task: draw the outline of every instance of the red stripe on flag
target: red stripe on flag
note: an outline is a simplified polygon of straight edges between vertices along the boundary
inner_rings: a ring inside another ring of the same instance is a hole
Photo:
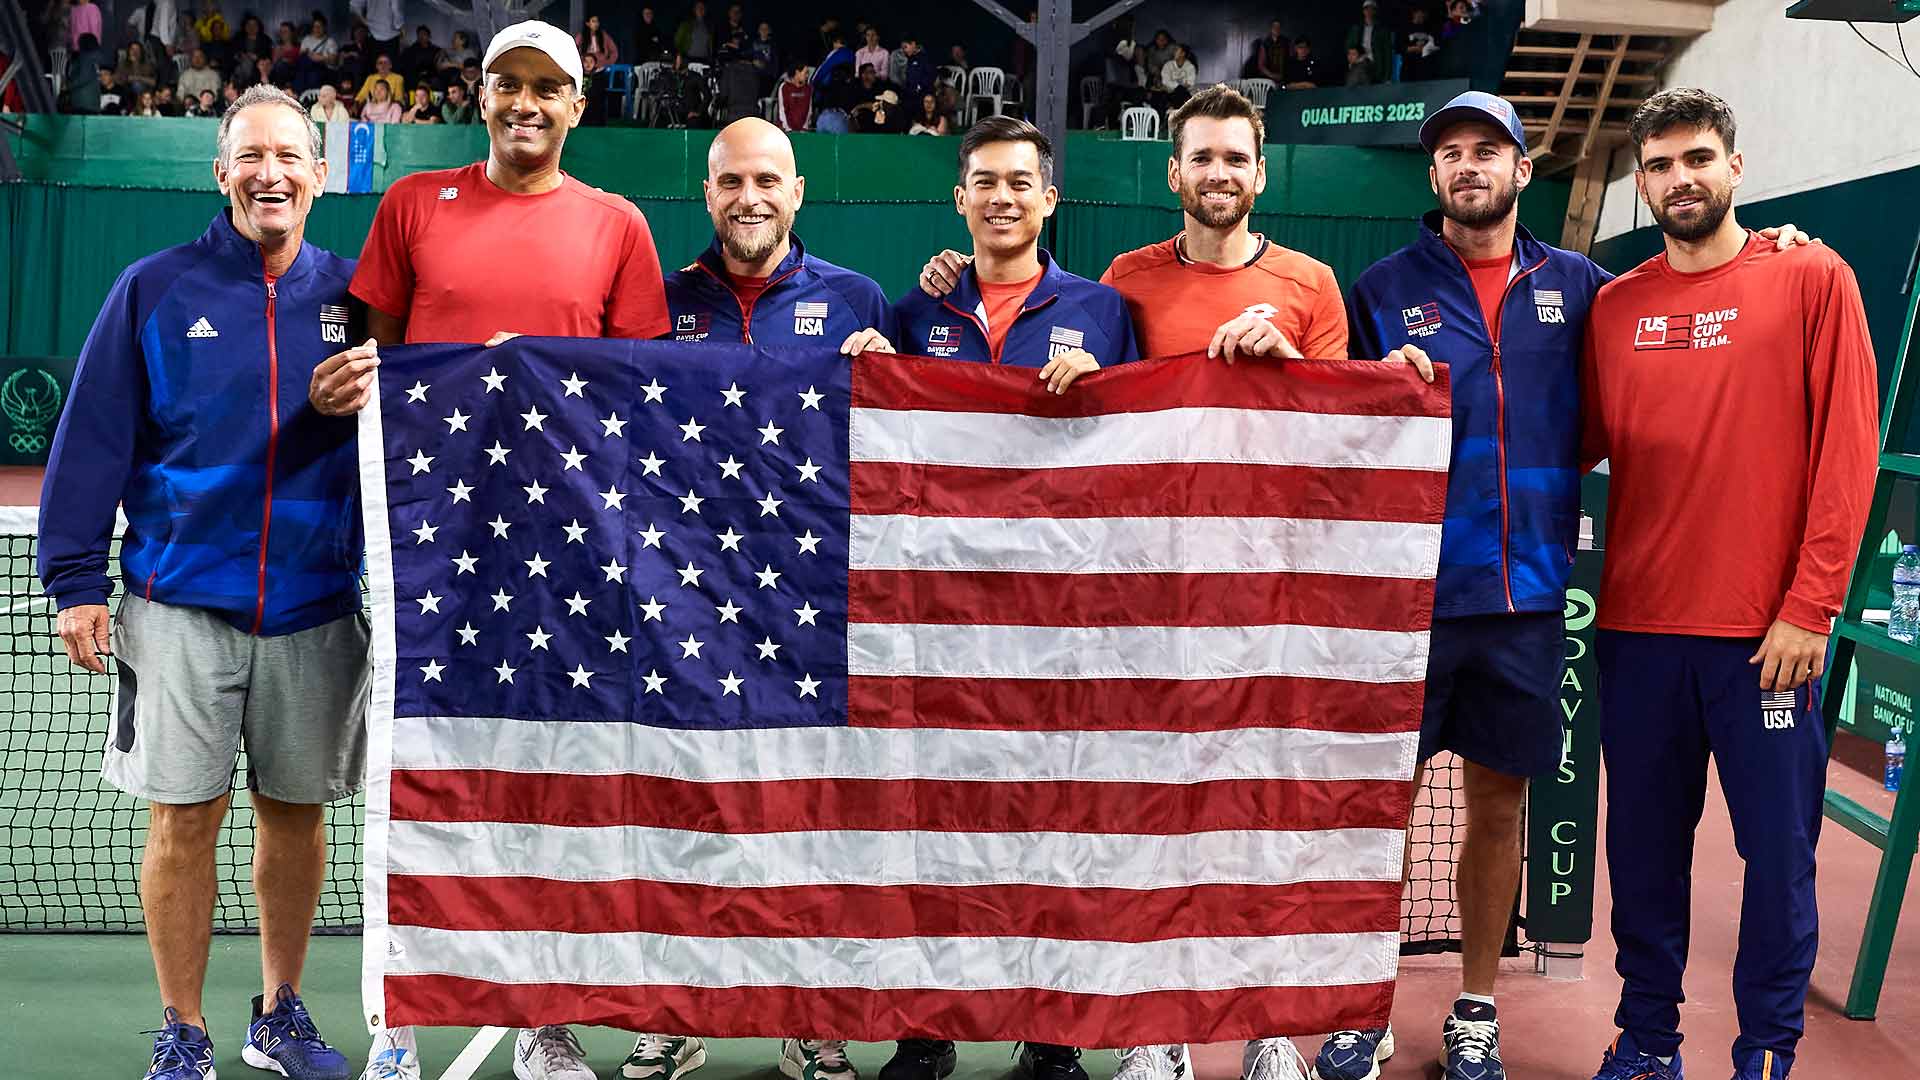
[[[940,727],[1004,730],[1152,730],[1184,732],[1260,727],[1292,727],[1348,732],[1402,732],[1418,730],[1424,691],[1423,683],[1369,683],[1279,676],[1202,680],[1102,679],[970,679],[865,676],[848,677],[848,720],[855,726],[913,728],[937,722]]]
[[[1128,995],[1091,995],[1042,990],[911,991],[777,987],[702,988],[671,985],[502,984],[443,975],[389,975],[385,977],[386,1025],[470,1026],[476,1016],[502,1026],[531,1027],[548,1024],[600,1025],[630,1031],[698,1032],[707,1037],[790,1037],[800,1028],[813,1037],[875,1042],[911,1037],[947,1038],[962,1041],[1037,1041],[1079,1046],[1242,1040],[1277,1034],[1386,1027],[1394,987],[1390,982],[1337,986],[1251,988],[1221,991],[1165,991]]]
[[[1115,413],[1150,412],[1179,407],[1209,407],[1373,416],[1450,416],[1447,367],[1436,363],[1436,382],[1429,386],[1409,366],[1345,360],[1247,360],[1232,366],[1200,355],[1139,362],[1082,376],[1064,396],[1047,393],[1031,368],[1005,367],[868,352],[852,361],[852,406],[858,408],[1017,413],[1046,417],[1084,417]]]
[[[1337,468],[1186,462],[1047,469],[1006,469],[857,461],[850,468],[852,514],[1014,518],[1149,517],[1275,517],[1437,523],[1444,518],[1445,484],[1438,474],[1411,470]]]
[[[742,835],[816,830],[1175,835],[1222,830],[1402,829],[1408,819],[1408,785],[1390,781],[1225,780],[1183,785],[1126,782],[889,780],[824,779],[706,783],[621,773],[596,775],[466,770],[396,770],[392,772],[392,816],[399,820],[443,822],[505,822],[574,827],[636,826]]]
[[[1323,882],[1278,886],[1211,885],[1153,890],[1073,889],[1027,885],[931,886],[807,886],[760,888],[725,888],[631,879],[579,882],[522,877],[469,878],[396,874],[388,878],[390,923],[462,931],[551,931],[569,933],[646,933],[695,937],[868,938],[1007,936],[1066,940],[1143,942],[1190,936],[1239,937],[1376,932],[1397,922],[1402,892],[1400,882]]]
[[[1033,572],[898,570],[854,570],[848,577],[848,622],[1079,627],[1090,626],[1261,626],[1282,624],[1401,631],[1428,623],[1433,592],[1431,581],[1308,573],[1138,574],[1060,574]]]

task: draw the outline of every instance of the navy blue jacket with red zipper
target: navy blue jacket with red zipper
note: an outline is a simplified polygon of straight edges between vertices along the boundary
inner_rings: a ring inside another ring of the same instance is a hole
[[[1130,313],[1120,293],[1112,287],[1066,272],[1044,249],[1038,252],[1043,272],[1005,336],[1000,356],[993,356],[987,332],[985,307],[974,268],[969,264],[951,294],[937,300],[914,286],[893,305],[901,337],[894,342],[902,353],[1042,368],[1053,355],[1070,348],[1084,348],[1102,367],[1139,359]]]
[[[1611,275],[1584,256],[1539,242],[1523,226],[1516,229],[1513,270],[1500,308],[1499,326],[1488,327],[1464,260],[1443,240],[1439,210],[1426,215],[1419,239],[1363,271],[1350,289],[1350,351],[1355,358],[1377,359],[1409,343],[1450,366],[1453,398],[1453,437],[1448,494],[1436,590],[1434,617],[1561,611],[1577,539],[1579,514],[1580,364],[1586,318],[1594,296]]]
[[[894,341],[894,323],[883,291],[871,279],[807,253],[798,235],[791,235],[790,250],[768,277],[764,290],[749,304],[743,304],[730,284],[717,237],[694,263],[666,275],[665,290],[672,323],[672,340],[794,346],[812,344],[837,348],[852,332],[872,328]]]
[[[53,443],[42,492],[38,570],[58,608],[106,602],[112,590],[106,566],[117,504],[128,519],[120,555],[122,582],[129,591],[153,601],[207,609],[239,629],[262,636],[287,634],[329,622],[361,607],[357,573],[362,553],[354,417],[322,417],[307,401],[312,369],[348,344],[347,297],[355,263],[307,243],[275,284],[266,283],[261,249],[236,231],[224,209],[200,238],[137,261],[116,280],[83,347],[68,402]]]

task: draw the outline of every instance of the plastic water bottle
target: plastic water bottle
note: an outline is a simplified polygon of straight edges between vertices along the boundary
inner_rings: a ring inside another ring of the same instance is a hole
[[[1888,627],[1889,636],[1904,643],[1914,643],[1920,635],[1920,546],[1909,544],[1903,547],[1902,553],[1895,565],[1892,578],[1892,604]]]
[[[1888,792],[1899,792],[1904,770],[1904,760],[1906,748],[1903,728],[1894,727],[1885,747],[1885,762],[1884,785]]]

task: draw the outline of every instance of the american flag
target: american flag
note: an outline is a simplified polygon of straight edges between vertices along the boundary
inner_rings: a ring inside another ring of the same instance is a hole
[[[368,811],[365,997],[374,1023],[437,1025],[580,1023],[700,1035],[1048,1041],[1090,1047],[1302,1033],[1385,1024],[1395,975],[1402,849],[1425,668],[1450,435],[1446,380],[1428,388],[1399,365],[1150,361],[1094,374],[1060,397],[1040,392],[1032,369],[729,345],[521,338],[502,346],[389,349],[359,440],[376,630]]]

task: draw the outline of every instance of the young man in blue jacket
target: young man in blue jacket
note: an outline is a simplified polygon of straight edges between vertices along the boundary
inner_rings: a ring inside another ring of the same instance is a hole
[[[1582,255],[1543,244],[1517,222],[1517,201],[1533,172],[1518,115],[1509,101],[1470,90],[1426,120],[1420,134],[1440,208],[1426,215],[1417,241],[1369,267],[1351,286],[1350,347],[1355,358],[1408,360],[1431,380],[1430,358],[1450,365],[1454,430],[1415,791],[1427,760],[1444,749],[1462,757],[1469,826],[1457,869],[1463,960],[1462,992],[1443,1024],[1443,1080],[1504,1080],[1493,990],[1521,870],[1521,808],[1528,779],[1557,769],[1564,745],[1558,693],[1564,667],[1564,601],[1577,539],[1579,511],[1579,366],[1588,308],[1610,274]],[[1314,1064],[1318,1080],[1362,1080],[1395,1051],[1391,1029],[1338,1032],[1328,1038]]]
[[[324,804],[353,795],[363,779],[369,636],[356,577],[361,548],[354,421],[320,416],[306,401],[312,369],[348,343],[347,290],[354,263],[302,242],[306,217],[326,178],[321,135],[295,98],[263,85],[241,95],[219,125],[214,175],[230,202],[200,239],[144,258],[120,274],[83,347],[70,399],[53,443],[41,499],[39,575],[59,610],[59,631],[72,662],[97,673],[111,654],[118,682],[102,774],[113,785],[152,804],[139,888],[164,1011],[147,1076],[151,1080],[205,1080],[214,1076],[214,1054],[201,1004],[216,884],[214,854],[238,751],[245,743],[257,830],[255,864],[264,982],[242,1054],[246,1063],[300,1080],[346,1080],[348,1062],[321,1039],[297,994],[315,905],[325,872]],[[124,596],[110,620],[108,559],[117,506],[127,517],[119,559]]]
[[[703,195],[715,228],[712,244],[693,263],[666,276],[665,287],[673,340],[793,346],[834,344],[846,356],[866,351],[891,352],[893,320],[883,291],[869,278],[808,253],[791,226],[804,198],[805,179],[798,174],[790,140],[784,132],[762,118],[736,120],[716,135],[710,147]]]
[[[1058,194],[1052,183],[1052,147],[1046,136],[1029,121],[996,115],[979,121],[965,134],[959,149],[959,176],[954,192],[956,211],[966,219],[974,253],[950,292],[938,298],[912,287],[894,305],[902,350],[915,354],[1040,368],[1038,377],[1054,393],[1064,392],[1080,375],[1103,366],[1139,358],[1130,313],[1121,294],[1111,287],[1064,271],[1039,244],[1040,230],[1057,205]]]

